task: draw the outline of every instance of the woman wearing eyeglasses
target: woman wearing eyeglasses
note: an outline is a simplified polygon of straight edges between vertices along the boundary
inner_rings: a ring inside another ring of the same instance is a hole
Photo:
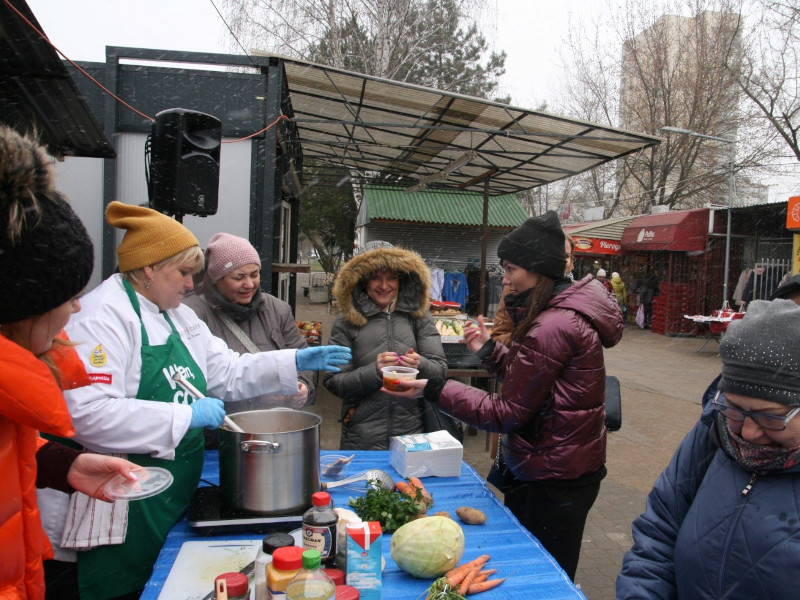
[[[745,600],[797,597],[800,568],[800,417],[800,307],[789,300],[752,301],[743,320],[731,323],[721,341],[722,374],[706,393],[701,420],[683,441],[666,470],[661,474],[648,498],[646,511],[633,523],[634,546],[625,556],[617,585],[617,598],[675,598]]]

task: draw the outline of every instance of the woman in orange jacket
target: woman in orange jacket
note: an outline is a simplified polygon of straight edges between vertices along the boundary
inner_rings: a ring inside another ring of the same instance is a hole
[[[133,464],[121,459],[82,452],[42,440],[38,431],[67,437],[75,433],[60,389],[88,385],[88,378],[77,355],[68,342],[53,343],[72,313],[80,309],[78,296],[87,283],[92,270],[93,246],[84,227],[62,196],[54,188],[52,159],[35,142],[6,127],[0,127],[0,314],[0,479],[3,483],[3,493],[0,497],[0,599],[40,600],[45,597],[42,560],[52,552],[41,526],[36,498],[36,487],[53,487],[67,491],[76,489],[103,500],[105,484],[119,473],[133,480]],[[37,461],[42,467],[37,473]]]

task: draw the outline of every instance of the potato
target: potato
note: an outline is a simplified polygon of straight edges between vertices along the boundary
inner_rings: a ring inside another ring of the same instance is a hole
[[[446,511],[439,511],[430,516],[440,516],[448,518],[451,518],[451,515]]]
[[[480,525],[485,523],[487,519],[485,513],[478,509],[469,507],[458,507],[455,512],[460,519],[467,524],[474,525]]]

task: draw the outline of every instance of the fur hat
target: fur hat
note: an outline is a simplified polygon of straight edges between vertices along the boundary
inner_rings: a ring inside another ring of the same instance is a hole
[[[38,143],[6,126],[0,126],[0,282],[0,323],[11,323],[45,313],[63,304],[79,293],[87,284],[92,273],[94,256],[92,242],[84,226],[62,195],[55,190],[53,160]]]
[[[606,277],[607,275],[606,271],[605,270],[601,268],[602,269],[598,269],[596,276],[599,278],[600,277]]]
[[[789,300],[778,299],[773,301],[754,301],[749,304],[744,318],[730,323],[720,342],[719,351],[722,361],[722,377],[718,385],[719,390],[793,406],[800,406],[800,337],[797,333],[800,328],[800,306]]]
[[[218,233],[212,237],[206,249],[205,254],[207,274],[213,284],[241,266],[249,264],[256,264],[261,268],[261,261],[257,251],[248,240],[226,233]]]
[[[620,276],[618,272],[612,272],[612,276],[611,277],[612,279],[616,278],[620,278]]]
[[[132,205],[114,201],[109,204],[106,211],[106,220],[114,227],[127,230],[117,250],[120,271],[124,273],[158,263],[194,246],[199,246],[197,239],[187,228],[177,221],[150,208]]]
[[[524,223],[504,237],[499,244],[497,253],[499,258],[516,264],[532,272],[539,273],[554,279],[558,279],[564,276],[566,266],[565,235],[561,227],[557,214],[553,211],[549,211],[542,215],[529,218]]]
[[[341,314],[345,321],[360,328],[367,323],[367,318],[359,309],[363,307],[366,296],[365,283],[376,271],[387,270],[400,275],[400,286],[398,297],[397,309],[408,313],[417,318],[425,316],[429,307],[429,293],[431,285],[430,269],[416,252],[401,248],[376,248],[353,257],[343,265],[339,271],[333,284],[332,291]]]

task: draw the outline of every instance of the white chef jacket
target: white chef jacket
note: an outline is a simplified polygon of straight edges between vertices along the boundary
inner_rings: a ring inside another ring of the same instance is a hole
[[[171,380],[172,373],[162,373],[176,389],[174,403],[135,399],[141,376],[141,325],[122,284],[122,275],[115,274],[81,299],[81,311],[73,315],[66,329],[87,369],[92,385],[64,392],[76,432],[74,440],[90,449],[104,453],[152,454],[156,458],[172,459],[174,450],[188,430],[191,419],[191,409],[187,402],[187,394]],[[229,402],[268,393],[297,394],[296,350],[292,349],[241,355],[229,349],[224,341],[212,335],[206,324],[199,320],[192,309],[182,305],[167,312],[182,340],[205,376],[207,384],[206,394]],[[172,330],[156,305],[137,293],[142,319],[151,345],[164,345]],[[191,382],[194,374],[184,372],[184,377]]]

